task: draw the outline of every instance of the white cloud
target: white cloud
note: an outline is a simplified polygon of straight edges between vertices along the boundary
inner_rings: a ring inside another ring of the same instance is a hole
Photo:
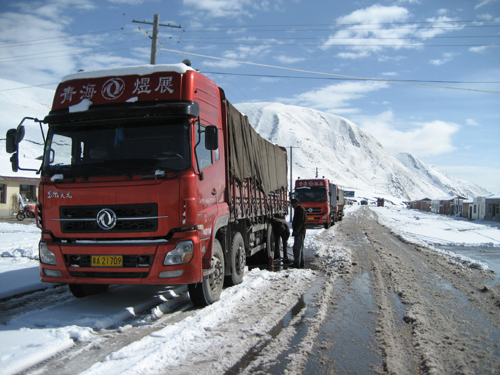
[[[207,60],[202,62],[202,65],[208,67],[215,67],[221,69],[223,69],[236,68],[241,66],[241,63],[233,61],[215,60]]]
[[[466,124],[468,125],[475,126],[479,126],[479,124],[473,119],[466,119]]]
[[[477,9],[492,3],[497,2],[499,1],[497,0],[484,0],[482,1],[474,7],[476,8],[474,9]]]
[[[491,46],[480,46],[476,47],[473,47],[469,48],[469,52],[478,53],[482,53],[486,51]]]
[[[392,111],[386,111],[377,116],[358,116],[351,118],[355,123],[373,136],[386,148],[393,153],[399,153],[403,152],[410,153],[418,157],[434,156],[454,151],[456,148],[453,144],[452,136],[460,129],[459,125],[454,123],[437,120],[429,122],[401,123],[395,119]]]
[[[256,46],[240,45],[236,50],[232,51],[225,51],[223,54],[224,57],[228,59],[241,60],[248,58],[248,57],[261,56],[270,52],[271,50],[271,46],[265,45]]]
[[[246,9],[252,6],[252,0],[182,0],[188,11],[192,11],[194,9],[200,10],[206,12],[208,16],[213,17],[232,17],[244,15],[249,16],[250,12]]]
[[[70,15],[79,12],[91,11],[96,7],[91,0],[76,0],[70,2],[66,0],[47,0],[43,2],[18,2],[15,6],[19,8],[22,13],[7,12],[0,13],[0,43],[8,44],[0,50],[0,62],[2,66],[0,76],[9,79],[15,78],[18,82],[30,85],[57,83],[64,75],[74,72],[80,68],[87,70],[101,67],[143,63],[150,59],[132,58],[122,58],[115,56],[107,48],[103,53],[96,52],[103,44],[116,43],[123,43],[126,37],[128,43],[122,45],[133,49],[130,36],[125,36],[121,33],[111,34],[97,34],[75,37],[67,32],[69,26],[74,22]]]
[[[440,59],[436,59],[432,60],[431,59],[429,63],[433,65],[439,66],[451,61],[457,54],[449,53],[443,53],[442,58]]]
[[[388,87],[387,83],[368,81],[356,81],[354,82],[344,82],[323,87],[318,89],[303,93],[292,98],[278,98],[277,101],[289,104],[307,107],[311,107],[320,110],[331,113],[340,114],[355,113],[360,110],[351,106],[350,102],[363,97],[369,92],[379,90]]]
[[[292,64],[306,60],[305,58],[301,57],[293,57],[282,55],[278,55],[280,56],[275,56],[275,59],[281,63],[286,64]]]
[[[2,76],[8,79],[14,77],[23,83],[32,84],[50,83],[58,80],[48,77],[65,75],[70,71],[75,71],[74,60],[69,56],[69,52],[63,52],[69,49],[65,41],[64,24],[56,22],[28,14],[4,13],[0,16],[0,43],[10,43],[8,47],[0,49],[0,60],[2,64]],[[47,59],[51,52],[58,57]],[[41,41],[50,39],[51,43],[41,43]]]
[[[399,6],[384,6],[377,4],[367,8],[357,10],[346,16],[341,17],[336,20],[337,26],[345,28],[328,37],[321,47],[324,51],[334,46],[347,49],[347,52],[341,52],[337,54],[338,58],[355,59],[363,58],[388,49],[394,50],[405,49],[418,49],[425,46],[425,41],[439,35],[463,28],[463,24],[453,23],[454,19],[442,15],[437,18],[428,18],[429,25],[422,27],[416,24],[408,24],[402,29],[399,24],[408,22],[412,15],[406,8]],[[441,9],[440,14],[445,13]]]

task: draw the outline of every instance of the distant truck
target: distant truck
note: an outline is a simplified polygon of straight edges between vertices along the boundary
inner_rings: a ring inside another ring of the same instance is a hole
[[[287,213],[287,163],[286,150],[263,139],[250,125],[247,118],[227,101],[223,90],[208,78],[185,64],[139,66],[76,73],[65,77],[56,90],[51,111],[43,120],[31,119],[48,126],[42,163],[36,222],[42,231],[39,246],[41,281],[66,284],[77,298],[106,291],[110,284],[187,285],[193,304],[204,306],[218,301],[223,285],[241,284],[247,261],[259,264],[272,262],[274,241],[271,223],[273,217],[284,218]],[[7,132],[7,152],[12,153],[11,161],[14,172],[19,169],[19,144],[23,138],[25,118],[18,127]]]
[[[384,207],[385,201],[385,199],[383,198],[377,198],[377,206],[380,207]]]
[[[304,180],[300,179],[295,181],[295,195],[299,200],[301,205],[306,209],[308,225],[313,226],[323,225],[327,229],[343,218],[345,201],[344,198],[344,191],[336,185],[331,183],[328,179],[312,179]]]

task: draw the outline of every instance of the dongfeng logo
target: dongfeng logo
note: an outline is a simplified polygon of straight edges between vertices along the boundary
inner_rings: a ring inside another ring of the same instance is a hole
[[[100,210],[97,215],[96,220],[99,227],[104,230],[110,230],[115,227],[117,220],[116,213],[112,210],[107,208],[103,208],[105,209]]]
[[[105,82],[102,88],[101,93],[104,99],[108,100],[112,100],[116,99],[122,95],[125,89],[125,85],[124,81],[120,78],[112,78]]]
[[[313,211],[313,209],[312,208],[308,208],[307,211],[307,212],[312,213]]]

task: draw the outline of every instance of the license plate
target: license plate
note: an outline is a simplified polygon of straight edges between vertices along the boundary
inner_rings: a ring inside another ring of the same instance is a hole
[[[307,220],[314,220],[314,217],[308,217]]]
[[[122,267],[123,265],[123,256],[119,255],[121,256],[92,256],[91,259],[91,266],[94,267]]]

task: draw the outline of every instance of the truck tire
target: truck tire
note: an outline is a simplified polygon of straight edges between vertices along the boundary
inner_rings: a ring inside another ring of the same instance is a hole
[[[212,271],[209,275],[204,277],[202,282],[188,285],[188,289],[191,300],[194,305],[202,307],[210,305],[218,300],[222,291],[224,280],[224,272],[225,268],[223,251],[220,243],[216,238],[213,245]]]
[[[243,238],[240,232],[237,232],[233,234],[228,256],[228,266],[230,269],[231,274],[225,277],[225,286],[233,286],[241,283],[244,275],[246,263],[246,253]]]
[[[77,298],[81,298],[97,294],[103,293],[107,291],[109,286],[108,284],[69,284],[69,288],[73,295]]]

